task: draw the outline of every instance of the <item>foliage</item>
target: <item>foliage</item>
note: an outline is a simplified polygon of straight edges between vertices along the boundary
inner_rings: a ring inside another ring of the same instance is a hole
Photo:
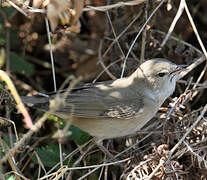
[[[39,161],[37,160],[40,159],[42,163],[45,167],[52,167],[56,165],[60,160],[59,148],[58,143],[54,144],[53,143],[46,146],[42,147],[38,147],[34,149],[34,152],[36,152],[38,156],[38,158],[37,158],[35,154],[33,154],[33,158],[32,159],[35,164],[37,165],[41,162],[37,162]],[[62,153],[67,154],[69,154],[69,152],[70,151],[66,150],[63,146]],[[63,163],[66,165],[68,164]]]
[[[15,53],[16,52],[11,52],[10,57],[11,66],[11,70],[16,73],[21,73],[27,75],[32,75],[35,71],[34,65],[26,61]]]
[[[85,132],[80,129],[79,128],[72,125],[71,125],[69,129],[72,133],[70,137],[69,137],[70,139],[75,141],[78,145],[82,145],[88,141],[90,136],[89,137],[88,133]]]

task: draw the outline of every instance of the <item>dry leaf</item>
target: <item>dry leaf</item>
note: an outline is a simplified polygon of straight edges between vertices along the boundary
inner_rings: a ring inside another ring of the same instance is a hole
[[[69,0],[50,0],[50,1],[47,5],[46,10],[47,8],[46,15],[47,13],[47,18],[49,19],[52,31],[54,31],[58,24],[59,20],[59,15],[67,11],[71,6],[71,1]]]
[[[71,13],[73,17],[72,20],[72,25],[78,24],[76,23],[78,22],[83,10],[84,4],[84,0],[75,0],[74,4],[73,8],[74,7]]]
[[[47,18],[49,19],[51,26],[52,31],[54,31],[55,30],[59,23],[64,26],[67,25],[71,25],[65,30],[74,32],[79,34],[81,25],[79,19],[82,13],[84,5],[84,0],[50,0],[50,2],[47,2],[46,6],[47,12]]]

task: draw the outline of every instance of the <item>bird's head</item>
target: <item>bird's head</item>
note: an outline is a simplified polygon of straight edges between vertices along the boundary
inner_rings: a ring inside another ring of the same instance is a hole
[[[159,58],[155,59],[148,60],[141,64],[140,66],[135,73],[135,76],[139,78],[136,79],[141,79],[145,87],[154,92],[162,93],[163,95],[161,96],[165,97],[166,95],[166,97],[170,96],[173,92],[175,88],[176,82],[179,78],[180,77],[179,75],[181,71],[185,70],[184,66],[174,64],[168,60]]]

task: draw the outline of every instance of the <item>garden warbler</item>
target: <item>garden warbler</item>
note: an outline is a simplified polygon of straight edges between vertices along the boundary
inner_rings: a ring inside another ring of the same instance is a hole
[[[145,62],[140,65],[135,72],[128,77],[109,81],[87,84],[81,87],[74,88],[65,100],[64,107],[61,107],[55,114],[64,119],[69,119],[72,115],[72,124],[87,132],[91,135],[101,140],[125,136],[133,133],[142,128],[148,121],[154,117],[159,108],[163,103],[175,90],[176,82],[179,78],[179,74],[184,68],[165,59],[158,58],[145,61]],[[55,94],[47,97],[40,96],[24,97],[23,102],[42,107],[46,110],[49,109],[49,102],[55,98]],[[61,93],[60,97],[64,95]]]

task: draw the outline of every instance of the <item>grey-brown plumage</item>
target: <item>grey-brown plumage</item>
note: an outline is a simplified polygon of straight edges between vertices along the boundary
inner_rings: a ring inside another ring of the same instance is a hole
[[[130,76],[125,78],[92,84],[87,84],[79,88],[75,88],[65,100],[65,106],[60,108],[56,113],[59,116],[67,120],[70,115],[74,116],[71,123],[86,131],[90,134],[100,139],[120,137],[133,133],[141,128],[153,117],[167,97],[168,97],[174,92],[176,81],[181,68],[175,64],[165,59],[153,59],[145,62]],[[34,97],[24,97],[23,102],[32,104],[45,110],[49,108],[49,101],[54,99],[55,95],[47,97],[38,96]]]

